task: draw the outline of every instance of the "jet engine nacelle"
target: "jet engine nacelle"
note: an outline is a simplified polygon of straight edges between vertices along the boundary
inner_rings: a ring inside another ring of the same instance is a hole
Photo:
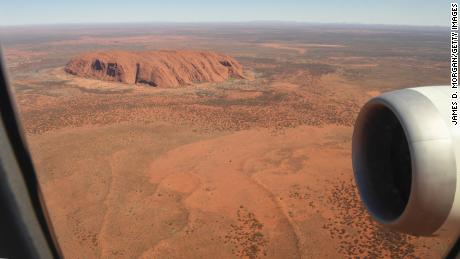
[[[355,179],[363,202],[373,218],[384,226],[400,232],[424,236],[453,233],[458,235],[460,228],[460,118],[457,127],[452,122],[452,106],[456,106],[451,97],[452,92],[450,86],[432,86],[428,87],[410,88],[386,93],[372,99],[364,105],[357,119],[353,135],[352,156]]]

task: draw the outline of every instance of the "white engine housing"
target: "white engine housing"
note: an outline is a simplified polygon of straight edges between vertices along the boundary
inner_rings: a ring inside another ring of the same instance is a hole
[[[356,122],[353,137],[353,147],[352,156],[355,179],[362,199],[366,207],[375,220],[385,226],[398,231],[415,235],[440,235],[458,234],[460,229],[460,125],[454,126],[451,122],[451,90],[449,86],[432,86],[405,89],[386,93],[372,99],[363,107]]]

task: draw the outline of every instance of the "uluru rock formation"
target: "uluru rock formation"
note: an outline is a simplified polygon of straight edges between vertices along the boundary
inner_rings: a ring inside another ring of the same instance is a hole
[[[123,82],[130,84],[146,84],[151,86],[166,87],[172,87],[204,82],[220,82],[232,78],[244,78],[243,67],[236,60],[229,56],[213,52],[195,51],[186,51],[182,50],[178,51],[163,50],[161,51],[100,51],[85,53],[71,59],[65,67],[66,72],[78,76],[102,80]]]

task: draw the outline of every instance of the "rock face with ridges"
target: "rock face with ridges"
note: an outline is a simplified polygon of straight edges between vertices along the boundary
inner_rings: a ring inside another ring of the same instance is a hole
[[[230,56],[213,52],[195,51],[164,51],[100,51],[85,53],[71,59],[65,67],[66,72],[78,76],[102,80],[122,82],[130,84],[144,84],[159,87],[174,87],[184,85],[190,85],[194,83],[211,82],[220,82],[232,78],[245,78],[242,65]]]

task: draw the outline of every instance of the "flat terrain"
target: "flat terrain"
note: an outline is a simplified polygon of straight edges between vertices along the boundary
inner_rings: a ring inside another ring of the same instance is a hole
[[[64,255],[68,258],[352,258],[361,257],[440,258],[449,246],[449,240],[434,237],[418,238],[395,233],[381,228],[372,221],[361,204],[353,180],[351,164],[351,143],[352,127],[360,107],[365,101],[381,92],[413,86],[449,84],[448,29],[436,28],[247,23],[243,24],[159,24],[110,26],[106,25],[59,27],[20,27],[2,28],[3,47],[20,112],[46,201]],[[233,79],[217,83],[205,83],[167,89],[86,79],[65,73],[63,68],[74,55],[97,50],[159,50],[164,49],[214,51],[230,55],[244,66],[247,79]]]

